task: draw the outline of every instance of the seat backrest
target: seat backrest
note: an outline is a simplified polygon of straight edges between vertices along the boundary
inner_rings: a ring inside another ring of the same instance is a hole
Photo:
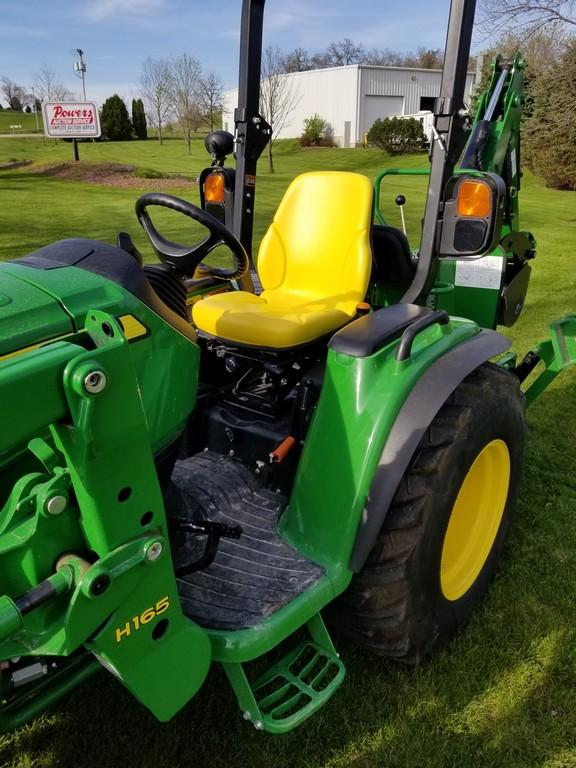
[[[258,260],[258,271],[264,290],[282,289],[307,296],[312,300],[338,296],[340,301],[360,302],[364,299],[370,275],[372,263],[370,232],[372,217],[373,191],[369,179],[361,174],[342,172],[313,172],[300,175],[289,186],[278,208],[273,221],[261,244]]]
[[[412,257],[408,241],[403,232],[396,228],[388,226],[374,225],[372,231],[374,260],[373,279],[379,282],[383,282],[394,285],[409,286],[412,282],[415,275],[417,262]]]

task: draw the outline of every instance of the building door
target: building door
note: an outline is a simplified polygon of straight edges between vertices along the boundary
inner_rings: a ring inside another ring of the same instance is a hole
[[[366,96],[364,103],[363,127],[365,131],[369,131],[373,124],[378,119],[382,119],[402,115],[404,111],[404,96]]]
[[[420,99],[420,111],[429,111],[433,112],[435,105],[435,101],[436,101],[435,97],[429,97],[421,96]]]

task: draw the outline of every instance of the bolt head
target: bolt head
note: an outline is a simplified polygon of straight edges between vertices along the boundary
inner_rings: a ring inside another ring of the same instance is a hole
[[[93,580],[90,586],[90,593],[92,597],[98,597],[105,593],[110,585],[111,581],[110,577],[106,574],[102,574]]]
[[[146,551],[146,557],[149,562],[153,562],[157,560],[161,556],[163,549],[162,542],[156,541],[150,545]]]
[[[258,720],[254,722],[254,726],[256,730],[263,730],[263,723],[260,721]]]
[[[46,512],[51,515],[57,516],[64,512],[68,504],[68,501],[66,497],[62,495],[55,495],[48,499],[46,506]]]
[[[85,390],[90,394],[98,394],[104,390],[107,384],[107,376],[103,371],[95,370],[89,373],[85,376],[83,381]]]
[[[243,715],[244,720],[249,721],[251,718],[250,712],[249,711],[245,711],[244,710]]]

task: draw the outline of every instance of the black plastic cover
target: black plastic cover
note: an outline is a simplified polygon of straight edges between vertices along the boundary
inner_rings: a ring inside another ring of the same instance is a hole
[[[55,242],[13,262],[41,270],[50,270],[74,266],[99,275],[116,283],[135,296],[188,338],[195,340],[195,334],[189,322],[172,310],[154,291],[137,259],[124,250],[100,241],[81,238],[74,238]]]
[[[329,343],[329,348],[337,352],[358,358],[364,358],[370,356],[394,339],[400,336],[405,329],[418,319],[430,314],[431,310],[412,304],[398,304],[379,310],[351,322],[333,336]]]

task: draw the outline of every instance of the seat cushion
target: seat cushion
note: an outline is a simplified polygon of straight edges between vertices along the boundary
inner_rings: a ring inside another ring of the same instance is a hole
[[[237,291],[212,296],[195,304],[193,308],[193,321],[198,328],[211,335],[241,344],[262,347],[285,349],[309,343],[338,329],[351,320],[356,311],[355,302],[339,302],[333,299],[320,300],[293,293],[289,294],[279,291],[265,291],[260,297],[248,292]]]
[[[193,321],[200,330],[217,337],[245,345],[283,349],[305,345],[339,329],[356,315],[358,303],[364,300],[369,280],[372,261],[370,238],[373,197],[372,186],[366,177],[360,174],[339,172],[315,172],[299,175],[290,185],[261,244],[258,259],[258,273],[264,290],[260,296],[239,292],[207,297],[193,307]]]

